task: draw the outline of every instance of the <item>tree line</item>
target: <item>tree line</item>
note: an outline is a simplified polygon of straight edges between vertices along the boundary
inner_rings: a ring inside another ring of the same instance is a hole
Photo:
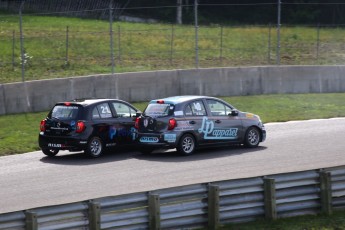
[[[24,8],[24,12],[37,13],[47,12],[58,14],[66,14],[71,16],[99,18],[107,18],[109,14],[109,6],[113,9],[113,15],[115,19],[121,15],[156,19],[164,22],[189,24],[194,22],[194,5],[197,1],[199,23],[204,24],[261,24],[276,23],[278,15],[277,10],[279,0],[178,0],[25,0]],[[345,23],[345,4],[344,0],[334,0],[330,1],[320,0],[281,0],[281,23],[286,24],[341,24]],[[20,5],[23,0],[0,0],[0,9],[10,12],[18,12]]]

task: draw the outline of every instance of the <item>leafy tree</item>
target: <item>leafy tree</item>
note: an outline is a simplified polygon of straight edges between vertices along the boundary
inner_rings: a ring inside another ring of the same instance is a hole
[[[114,2],[114,17],[118,16],[122,14],[146,18],[152,18],[166,22],[176,23],[181,20],[184,23],[194,23],[194,14],[193,10],[194,0],[25,0],[25,5],[24,12],[66,12],[67,15],[81,17],[93,17],[106,19],[109,12],[108,9],[110,1]],[[278,0],[198,0],[199,5],[198,10],[198,15],[200,24],[259,24],[276,23],[277,19],[277,6]],[[281,20],[282,24],[341,24],[345,23],[345,4],[344,0],[334,0],[330,1],[322,0],[281,0]],[[17,13],[21,0],[0,0],[0,9]]]

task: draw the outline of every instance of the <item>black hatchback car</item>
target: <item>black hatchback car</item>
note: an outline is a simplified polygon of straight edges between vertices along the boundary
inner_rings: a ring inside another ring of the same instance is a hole
[[[242,144],[248,147],[257,147],[266,137],[266,131],[264,126],[259,117],[253,114],[239,111],[231,105],[220,99],[206,96],[177,96],[160,99],[152,100],[148,105],[141,116],[136,119],[135,127],[138,131],[138,143],[141,145],[140,150],[144,153],[149,153],[156,149],[162,148],[165,149],[177,148],[177,151],[184,155],[189,155],[193,153],[197,147],[213,145],[238,144]]]
[[[55,156],[60,150],[79,151],[83,151],[91,157],[97,157],[101,155],[106,148],[114,147],[123,145],[134,144],[136,137],[136,131],[134,127],[135,120],[138,110],[133,106],[125,101],[114,99],[88,99],[86,100],[75,100],[66,102],[58,103],[52,108],[45,119],[41,121],[40,125],[39,142],[39,146],[44,154],[48,156]]]

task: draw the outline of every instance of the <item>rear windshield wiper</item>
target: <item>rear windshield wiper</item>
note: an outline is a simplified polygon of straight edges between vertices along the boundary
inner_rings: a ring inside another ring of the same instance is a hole
[[[59,121],[61,120],[57,117],[52,116],[51,119],[57,120]]]

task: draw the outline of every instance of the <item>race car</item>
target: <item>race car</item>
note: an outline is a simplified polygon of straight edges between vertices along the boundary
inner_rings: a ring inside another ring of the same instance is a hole
[[[135,127],[137,130],[137,141],[140,146],[140,151],[146,155],[157,149],[171,149],[176,148],[178,152],[184,155],[191,155],[198,147],[217,145],[240,144],[250,148],[256,147],[266,139],[266,131],[264,125],[258,116],[254,114],[240,111],[233,106],[218,98],[205,96],[177,96],[166,98],[151,100],[141,116],[137,117],[135,123]]]
[[[51,157],[55,156],[60,150],[79,151],[83,151],[91,157],[99,157],[106,150],[114,147],[135,144],[136,136],[136,132],[134,125],[138,110],[132,105],[125,101],[114,99],[82,99],[63,102],[55,104],[45,119],[41,121],[40,125],[39,142],[39,146],[44,154]]]

